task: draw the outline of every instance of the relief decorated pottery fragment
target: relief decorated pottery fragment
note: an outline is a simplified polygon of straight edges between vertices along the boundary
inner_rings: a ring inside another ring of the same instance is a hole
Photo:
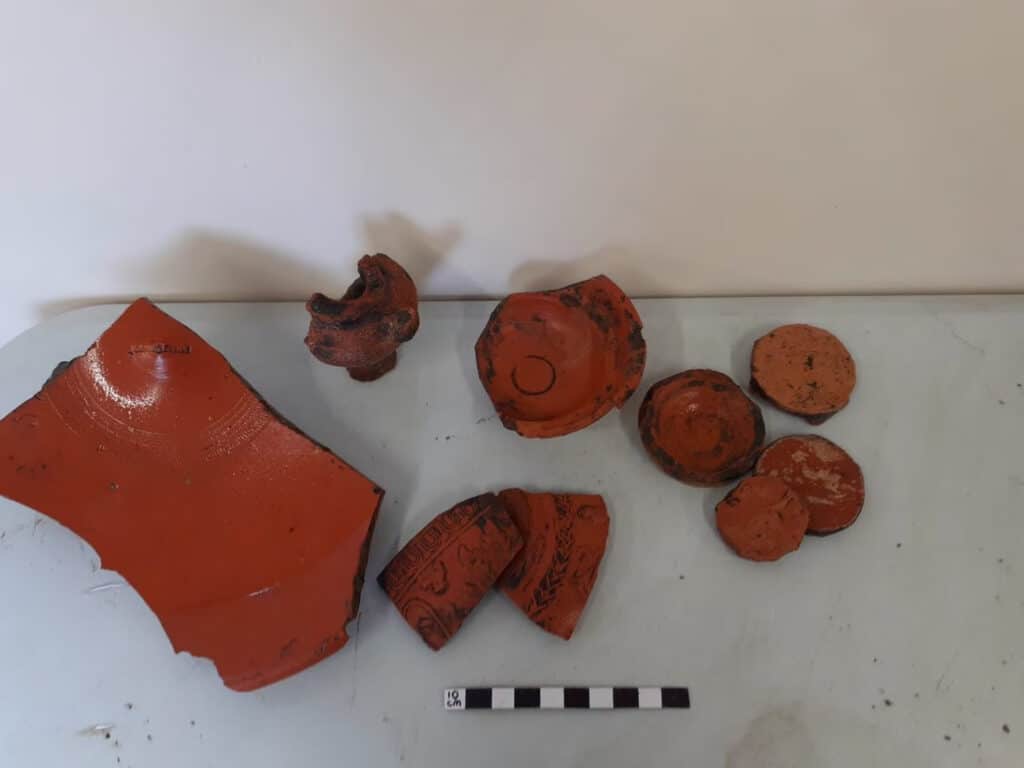
[[[533,621],[547,631],[567,640],[571,637],[592,591],[604,553],[609,531],[609,517],[603,498],[598,495],[539,493],[528,493],[518,489],[508,489],[499,494],[525,540],[525,545],[500,578],[498,586]]]
[[[433,519],[400,550],[378,576],[378,582],[405,620],[432,650],[438,650],[448,642],[523,546],[523,539],[504,505],[495,494],[487,493],[461,502]]]

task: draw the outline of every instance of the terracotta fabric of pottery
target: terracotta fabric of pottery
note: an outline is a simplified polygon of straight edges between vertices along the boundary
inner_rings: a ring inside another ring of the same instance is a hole
[[[609,518],[604,501],[600,495],[527,493],[519,489],[509,489],[498,494],[525,540],[525,545],[499,579],[499,587],[533,621],[547,631],[567,640],[571,637],[591,593],[605,549],[609,528]]]
[[[156,614],[176,650],[212,659],[225,684],[237,690],[256,689],[299,671],[341,648],[347,640],[345,626],[358,609],[368,547],[383,490],[279,417],[201,336],[141,299],[130,306],[83,356],[59,366],[42,390],[0,421],[0,493],[51,517],[90,542],[106,567],[122,573]]]
[[[799,548],[809,521],[809,514],[794,491],[780,479],[765,475],[745,479],[716,506],[716,523],[722,537],[742,558],[758,561],[774,561]]]
[[[326,363],[347,368],[353,378],[360,381],[373,381],[393,369],[397,363],[397,347],[411,339],[419,329],[418,298],[416,286],[409,274],[396,262],[384,254],[366,255],[358,263],[359,276],[340,300],[334,300],[316,292],[306,304],[311,319],[305,343],[316,358]]]
[[[777,476],[793,489],[809,513],[808,533],[827,534],[844,529],[856,521],[863,507],[865,496],[865,484],[861,468],[843,449],[823,437],[812,435],[797,435],[782,438],[769,445],[761,455],[755,467],[755,474]]]
[[[826,330],[805,324],[794,324],[779,327],[756,341],[753,347],[751,359],[751,388],[762,395],[780,409],[803,418],[813,424],[820,424],[847,405],[856,383],[856,367],[848,351],[839,339]]]
[[[495,494],[489,493],[463,501],[436,517],[405,545],[378,576],[378,582],[406,621],[422,638],[429,647],[436,651],[446,644],[523,546],[523,539],[505,507]]]
[[[712,370],[694,368],[659,381],[650,388],[640,408],[639,426],[643,442],[651,456],[665,472],[686,483],[697,485],[717,485],[744,474],[752,467],[764,442],[765,428],[760,408],[726,375]]]
[[[475,347],[479,376],[505,427],[523,436],[544,438],[564,435],[586,427],[615,407],[621,407],[639,385],[647,356],[640,318],[633,304],[615,283],[603,275],[556,290],[512,294],[496,306]]]

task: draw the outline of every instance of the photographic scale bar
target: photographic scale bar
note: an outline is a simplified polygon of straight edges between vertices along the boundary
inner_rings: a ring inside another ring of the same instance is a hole
[[[471,687],[467,688],[449,688],[444,690],[444,708],[451,711],[474,710],[514,710],[521,709],[566,710],[574,709],[591,710],[633,709],[650,710],[675,709],[690,709],[690,699],[688,689],[684,687]]]

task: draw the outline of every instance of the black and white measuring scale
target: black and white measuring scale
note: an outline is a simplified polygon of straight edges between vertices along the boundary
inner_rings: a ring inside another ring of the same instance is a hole
[[[690,708],[690,698],[688,689],[684,687],[556,687],[483,687],[447,688],[444,692],[444,708],[451,711],[476,710],[514,710],[521,709],[566,710],[573,709],[596,710],[631,709],[653,710]]]

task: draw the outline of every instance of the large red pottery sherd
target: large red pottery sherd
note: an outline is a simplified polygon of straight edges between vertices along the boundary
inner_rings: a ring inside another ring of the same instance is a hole
[[[316,292],[305,305],[311,317],[306,343],[315,358],[331,365],[346,367],[353,379],[372,382],[397,366],[397,346],[413,338],[419,327],[417,289],[411,277],[399,264],[384,254],[365,255],[358,263],[359,276],[340,300],[334,300]]]
[[[41,391],[0,421],[0,493],[57,520],[90,542],[106,567],[122,573],[156,614],[175,649],[211,659],[227,687],[252,690],[293,674],[341,648],[347,640],[346,623],[357,614],[369,543],[383,490],[286,422],[197,334],[143,299],[133,303],[84,355],[59,367]]]
[[[609,530],[609,518],[604,501],[600,495],[528,493],[518,489],[508,489],[499,494],[525,539],[525,545],[500,578],[499,585],[504,592],[533,621],[543,629],[567,640],[571,637],[591,593],[605,549]]]
[[[527,437],[555,437],[573,432],[594,423],[614,407],[621,407],[638,386],[645,366],[646,349],[640,318],[632,302],[612,280],[602,275],[557,290],[510,295],[497,306],[477,342],[476,355],[479,376],[505,427]]]
[[[505,507],[496,495],[489,493],[463,501],[435,518],[405,545],[378,576],[378,582],[404,618],[432,650],[439,650],[452,637],[523,545],[523,539]]]

